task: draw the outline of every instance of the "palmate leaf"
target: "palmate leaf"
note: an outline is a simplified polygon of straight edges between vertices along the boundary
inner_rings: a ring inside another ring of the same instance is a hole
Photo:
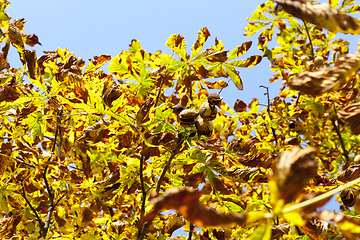
[[[309,1],[295,0],[275,0],[282,6],[285,11],[303,20],[317,25],[320,27],[325,28],[333,32],[341,32],[346,34],[348,33],[356,35],[360,35],[360,20],[352,17],[348,15],[342,13],[338,10],[332,7],[327,3],[313,4]]]
[[[243,84],[238,71],[233,67],[230,67],[225,65],[225,69],[226,73],[230,76],[231,80],[233,81],[235,85],[238,89],[239,90],[243,90]]]

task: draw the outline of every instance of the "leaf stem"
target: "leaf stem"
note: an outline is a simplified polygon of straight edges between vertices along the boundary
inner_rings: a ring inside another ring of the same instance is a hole
[[[314,58],[314,54],[315,56],[314,52],[313,43],[312,42],[309,31],[308,32],[308,28],[306,23],[303,19],[303,21],[307,35],[309,39],[311,49],[311,53]]]
[[[268,115],[270,120],[272,120],[270,109],[270,103],[269,88],[263,85],[260,85],[260,87],[265,88],[267,92],[264,94],[267,95],[267,109]],[[278,142],[276,133],[274,128],[270,126],[273,135],[276,143]]]
[[[146,197],[147,191],[146,193],[145,188],[143,176],[143,169],[144,157],[145,156],[141,155],[140,162],[140,169],[139,176],[140,174],[140,179],[142,194],[142,200],[140,216],[142,218],[144,216],[145,212],[145,207]],[[144,142],[143,145],[144,147]]]
[[[350,161],[347,150],[346,151],[345,145],[340,132],[339,128],[334,119],[331,119],[331,121],[334,127],[339,139],[341,146],[343,150],[343,154],[347,162],[351,162]]]

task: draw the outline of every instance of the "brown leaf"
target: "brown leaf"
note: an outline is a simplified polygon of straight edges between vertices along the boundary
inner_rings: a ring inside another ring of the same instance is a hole
[[[241,214],[226,214],[220,211],[212,209],[199,203],[199,198],[202,193],[188,188],[182,187],[180,188],[172,188],[167,190],[166,192],[152,200],[152,204],[154,205],[154,209],[140,220],[143,222],[152,221],[158,214],[162,209],[174,209],[178,211],[185,219],[193,223],[199,227],[205,227],[227,225],[237,223],[235,224],[244,225],[248,216]]]
[[[252,168],[248,167],[244,168],[240,168],[228,169],[221,165],[217,165],[214,169],[215,169],[215,171],[224,176],[238,182],[247,182],[251,179],[252,182],[266,182],[267,180],[263,174],[262,172],[261,174],[260,168]]]
[[[175,140],[176,136],[174,133],[166,132],[168,133],[163,132],[153,133],[146,132],[144,135],[145,138],[147,142],[153,145],[163,145],[167,144],[172,141]]]
[[[19,98],[20,96],[20,92],[17,91],[17,88],[15,84],[15,77],[5,86],[1,86],[0,89],[0,102],[4,101],[8,102],[12,102]]]
[[[346,238],[353,239],[357,239],[360,235],[360,224],[358,220],[354,218],[347,217],[346,215],[340,213],[336,213],[332,211],[324,210],[325,211],[317,212],[313,212],[309,214],[305,214],[305,217],[309,219],[313,219],[315,218],[321,220],[322,224],[319,224],[320,226],[311,226],[311,228],[323,228],[325,227],[320,225],[328,224],[323,223],[331,221],[336,224],[338,228]],[[321,233],[322,235],[322,231],[320,231]]]
[[[201,79],[206,78],[215,77],[215,74],[214,74],[203,65],[199,65],[201,66],[197,68],[194,65],[195,70],[197,74]]]
[[[15,23],[11,23],[9,26],[8,30],[9,36],[10,41],[14,47],[18,49],[18,50],[20,53],[23,49],[24,51],[24,43],[23,39],[19,30],[14,24]]]
[[[309,180],[314,178],[316,176],[318,167],[318,162],[315,158],[317,151],[315,148],[301,149],[299,147],[295,147],[291,150],[287,150],[281,153],[276,160],[273,169],[272,179],[274,179],[277,185],[280,192],[280,198],[285,200],[285,204],[294,200],[303,191],[303,187],[307,184]]]
[[[96,123],[95,124],[84,129],[84,134],[77,140],[80,141],[84,140],[88,141],[90,140],[95,142],[99,142],[106,132],[110,130],[106,129],[103,128],[105,128],[111,124],[111,122],[110,120],[102,119]]]
[[[158,147],[149,147],[145,145],[144,145],[142,149],[141,154],[145,159],[146,160],[150,158],[151,157],[156,156],[160,156],[160,152]]]
[[[183,179],[183,183],[185,186],[192,187],[198,187],[199,184],[204,182],[206,176],[203,172],[200,172],[192,174],[188,174],[181,176],[179,176]]]
[[[228,50],[221,51],[217,51],[213,49],[207,49],[203,54],[203,58],[206,58],[208,61],[213,62],[225,62],[227,59],[227,54]]]
[[[241,100],[237,99],[234,105],[234,110],[237,112],[241,112],[245,111],[247,107],[246,103]]]
[[[146,118],[151,108],[154,104],[154,102],[153,98],[149,97],[148,97],[145,102],[141,105],[139,111],[137,112],[136,119],[136,123],[138,126],[142,124]]]
[[[85,207],[84,206],[81,210],[81,227],[85,227],[89,225],[89,224],[92,220],[94,216],[94,214],[89,208]]]
[[[282,223],[284,224],[276,225],[272,226],[271,229],[271,239],[278,239],[284,235],[284,234],[288,234],[288,233],[290,229],[290,224],[288,223]]]
[[[328,238],[328,232],[327,232],[329,224],[328,222],[316,219],[313,219],[309,221],[304,225],[299,225],[299,227],[303,233],[305,233],[310,239],[317,240],[327,240]]]
[[[210,35],[210,33],[207,28],[208,27],[205,27],[198,32],[198,36],[196,41],[192,48],[193,51],[200,51],[200,50],[204,45],[204,44]]]
[[[38,36],[37,36],[34,34],[25,34],[23,33],[22,35],[25,39],[25,44],[29,45],[29,46],[33,47],[37,44],[42,45],[38,40]]]
[[[132,131],[128,131],[124,134],[119,136],[119,144],[117,149],[120,150],[123,148],[130,148],[132,144],[133,138],[133,133]]]
[[[347,122],[350,124],[350,127],[353,134],[360,134],[360,103],[353,103],[342,109],[337,112],[337,115],[339,119]]]
[[[222,80],[217,81],[213,82],[202,80],[201,81],[204,85],[210,89],[220,89],[224,88],[228,86],[228,83],[226,81]]]
[[[38,64],[39,66],[43,64],[45,62],[50,61],[59,57],[61,56],[55,51],[44,51],[45,54],[38,58]]]
[[[336,91],[340,89],[342,85],[344,85],[354,74],[360,70],[360,52],[357,51],[353,53],[339,59],[336,66],[323,68],[315,72],[305,72],[301,73],[296,76],[291,78],[288,82],[288,86],[294,89],[313,96],[317,96],[327,92]]]
[[[23,31],[24,27],[24,25],[27,21],[23,18],[19,19],[15,19],[13,23],[19,30],[19,31]]]
[[[332,7],[327,3],[312,4],[311,2],[302,0],[276,0],[284,9],[287,12],[303,20],[317,25],[320,27],[325,28],[336,33],[336,32],[349,33],[355,35],[360,35],[360,20],[359,20],[348,15],[342,13],[338,10]]]
[[[30,78],[35,79],[37,78],[38,74],[38,69],[37,62],[36,51],[34,50],[24,50],[25,59],[27,64]]]
[[[89,98],[89,94],[87,89],[83,86],[79,87],[80,86],[74,86],[74,93],[76,97],[76,98],[80,99],[84,101],[84,103],[87,103]]]
[[[117,169],[111,173],[107,178],[106,180],[101,181],[97,183],[99,187],[103,187],[116,183],[120,178],[120,174],[119,169]]]
[[[26,106],[23,108],[21,110],[19,114],[19,118],[24,118],[26,117],[33,112],[37,110],[37,106],[33,105],[35,104],[31,104],[27,106]]]
[[[20,222],[22,218],[22,216],[20,215],[14,215],[10,217],[10,218],[5,225],[1,230],[0,233],[0,237],[3,238],[10,238],[14,236],[17,232],[16,230],[17,226]]]
[[[352,165],[343,171],[338,175],[337,180],[345,183],[356,179],[360,177],[360,166],[359,164],[356,164]]]

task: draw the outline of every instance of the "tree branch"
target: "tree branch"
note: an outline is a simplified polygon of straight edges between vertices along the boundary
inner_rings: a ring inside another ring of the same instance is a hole
[[[21,194],[24,198],[27,203],[34,214],[36,218],[38,223],[39,223],[40,229],[42,236],[43,236],[45,232],[44,225],[41,219],[36,210],[31,204],[29,200],[27,199],[23,183],[22,184],[22,194]]]
[[[263,85],[260,85],[260,87],[262,87],[266,89],[268,91],[264,94],[267,95],[267,110],[269,117],[270,120],[272,120],[270,109],[270,101],[269,92],[269,88]],[[274,128],[270,126],[273,135],[276,143],[278,142],[276,133]]]
[[[194,228],[195,227],[193,223],[190,223],[189,235],[187,240],[191,240],[192,239],[192,235]]]
[[[332,120],[331,118],[331,121],[334,127],[339,139],[343,152],[343,154],[347,162],[350,162],[349,155],[348,157],[348,152],[345,147],[345,145],[340,132],[338,126],[333,118]]]
[[[146,193],[145,188],[143,176],[143,169],[144,157],[145,156],[141,155],[140,162],[140,171],[139,176],[140,174],[140,180],[142,192],[142,199],[141,210],[140,217],[142,218],[144,216],[145,212],[145,207],[146,197],[147,191]],[[144,147],[144,142],[143,145]]]
[[[314,50],[312,41],[309,33],[308,28],[305,21],[303,19],[303,21],[307,35],[309,39],[311,49],[311,53],[314,58]]]

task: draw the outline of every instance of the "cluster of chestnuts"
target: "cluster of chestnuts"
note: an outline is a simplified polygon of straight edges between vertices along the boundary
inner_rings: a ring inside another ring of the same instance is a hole
[[[177,114],[180,125],[184,127],[188,127],[195,126],[199,134],[209,137],[212,135],[213,128],[213,124],[212,122],[216,117],[218,110],[216,106],[223,100],[218,93],[212,93],[208,95],[208,100],[201,105],[198,112],[194,110],[190,109],[186,109],[183,106],[179,105],[174,108],[174,113]]]

